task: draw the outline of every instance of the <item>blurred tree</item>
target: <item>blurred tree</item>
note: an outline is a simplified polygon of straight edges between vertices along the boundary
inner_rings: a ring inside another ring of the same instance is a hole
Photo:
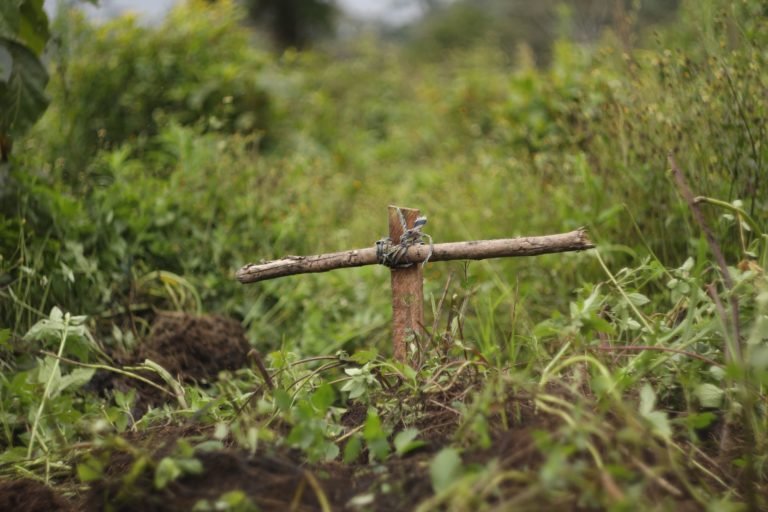
[[[630,45],[632,27],[642,26],[666,20],[676,12],[680,0],[646,0],[642,2],[631,0],[540,0],[533,2],[526,0],[460,0],[449,2],[419,0],[427,13],[423,20],[414,25],[411,30],[412,46],[420,53],[432,58],[447,50],[464,47],[479,42],[483,42],[498,45],[509,54],[514,54],[520,44],[524,43],[532,49],[539,63],[545,63],[549,60],[551,43],[560,36],[583,42],[596,40],[605,28],[613,27],[625,44]]]
[[[283,49],[291,47],[299,49],[306,47],[313,40],[333,32],[335,20],[338,10],[333,0],[245,0],[250,16],[254,22],[267,28],[271,33],[277,45]]]

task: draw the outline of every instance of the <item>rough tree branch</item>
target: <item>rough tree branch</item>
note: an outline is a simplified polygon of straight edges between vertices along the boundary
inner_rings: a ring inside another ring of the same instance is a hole
[[[574,231],[555,235],[434,244],[429,261],[478,260],[501,257],[533,256],[543,254],[586,250],[594,247],[587,234],[584,228]],[[256,282],[296,274],[325,272],[336,269],[363,266],[378,263],[375,247],[319,255],[305,256],[290,256],[277,260],[245,265],[236,274],[237,279],[243,284]],[[430,245],[410,246],[400,262],[407,263],[422,263],[429,254]]]

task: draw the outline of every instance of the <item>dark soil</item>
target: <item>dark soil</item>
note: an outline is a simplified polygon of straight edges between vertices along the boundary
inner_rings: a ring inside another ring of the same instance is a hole
[[[422,438],[429,442],[426,447],[404,458],[392,457],[383,463],[369,464],[365,455],[353,464],[330,463],[307,464],[299,452],[262,444],[256,457],[239,450],[230,442],[223,450],[195,454],[205,468],[202,474],[183,476],[159,491],[153,487],[153,471],[150,464],[132,483],[127,483],[126,475],[131,474],[136,464],[135,457],[126,451],[116,450],[111,453],[103,479],[94,484],[78,509],[90,512],[101,511],[108,502],[114,511],[187,511],[203,500],[214,503],[224,494],[231,491],[241,491],[259,510],[274,511],[292,510],[305,511],[321,510],[323,501],[334,510],[364,510],[379,511],[408,510],[433,494],[429,465],[434,454],[447,444],[459,425],[459,416],[452,412],[435,406],[428,409],[439,420],[434,423],[437,428]],[[497,459],[500,470],[538,467],[543,462],[530,433],[537,429],[552,429],[556,422],[548,416],[534,414],[529,405],[518,403],[517,407],[522,410],[521,419],[507,429],[493,428],[492,444],[488,449],[468,451],[463,454],[465,464],[482,466],[492,459]],[[172,455],[178,439],[184,438],[194,445],[194,439],[205,439],[210,437],[209,427],[199,428],[193,426],[159,427],[126,436],[129,443],[141,453],[148,454],[155,463],[165,456]],[[351,430],[365,422],[365,408],[355,404],[341,420]],[[351,499],[365,495],[373,497],[372,501],[361,509],[353,506]],[[422,428],[428,424],[424,417]]]
[[[232,491],[241,491],[259,510],[274,511],[290,510],[309,511],[321,510],[323,502],[329,504],[332,510],[356,510],[350,507],[350,500],[356,496],[372,493],[377,499],[364,510],[404,510],[403,503],[415,504],[431,495],[432,490],[427,467],[432,454],[424,452],[405,459],[393,459],[382,465],[327,463],[307,465],[302,462],[302,455],[290,450],[267,447],[254,457],[230,447],[223,450],[196,453],[195,457],[203,464],[203,474],[183,476],[159,491],[153,487],[153,472],[149,466],[130,484],[127,477],[137,466],[134,457],[123,450],[112,453],[103,479],[94,484],[82,503],[77,504],[77,509],[87,512],[103,511],[108,503],[115,512],[127,512],[135,510],[165,512],[188,511],[204,499],[213,504],[226,493]],[[193,431],[186,428],[165,428],[132,440],[132,444],[144,453],[150,452],[154,462],[172,453],[177,439],[189,436]]]
[[[195,456],[203,465],[203,474],[182,477],[161,490],[154,490],[150,472],[143,474],[134,484],[134,488],[126,489],[121,475],[103,480],[93,487],[82,507],[84,511],[103,511],[105,504],[111,504],[113,511],[189,511],[202,499],[214,504],[224,493],[240,490],[261,510],[289,510],[293,502],[298,505],[294,510],[316,510],[320,508],[320,500],[308,481],[307,471],[294,461],[284,456],[263,455],[253,458],[234,451],[224,451],[201,453]],[[329,486],[324,478],[323,485],[327,490],[344,488],[342,480],[338,480],[336,486]],[[326,498],[333,503],[338,503],[337,497],[332,495]],[[122,457],[119,464],[125,464]]]
[[[167,313],[159,315],[155,320],[148,339],[142,346],[137,357],[140,361],[150,359],[184,382],[196,381],[205,382],[216,378],[219,372],[225,370],[235,370],[246,366],[248,352],[250,347],[241,324],[233,319],[219,316],[195,316],[184,314]]]
[[[238,321],[225,317],[208,315],[197,316],[182,313],[164,312],[156,316],[149,334],[135,354],[125,355],[114,355],[117,363],[122,366],[139,365],[148,359],[158,364],[183,383],[206,383],[214,380],[221,371],[241,369],[247,365],[250,346],[245,336],[245,332]],[[114,389],[125,392],[132,388],[137,390],[137,398],[133,412],[137,419],[151,407],[156,407],[173,400],[174,396],[135,379],[109,372],[98,372],[91,381],[91,387],[101,392]],[[139,375],[166,388],[168,387],[155,372],[143,371]]]
[[[21,480],[0,480],[0,510],[11,512],[68,512],[74,510],[64,499],[47,486],[35,480],[23,479]]]

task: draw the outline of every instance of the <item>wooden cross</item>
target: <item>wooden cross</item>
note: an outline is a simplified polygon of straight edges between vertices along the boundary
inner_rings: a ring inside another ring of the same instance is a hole
[[[530,256],[542,254],[586,250],[594,247],[583,228],[575,231],[555,235],[448,243],[403,245],[397,263],[408,267],[391,267],[392,306],[393,310],[393,356],[404,363],[407,357],[407,338],[412,335],[423,335],[423,261],[478,260],[501,257]],[[238,280],[245,284],[296,274],[324,272],[340,268],[355,267],[379,263],[380,252],[375,247],[311,256],[289,256],[282,259],[243,266],[236,274]],[[413,229],[420,212],[416,209],[388,206],[389,238],[396,247],[400,243],[403,232],[403,218],[407,229]]]

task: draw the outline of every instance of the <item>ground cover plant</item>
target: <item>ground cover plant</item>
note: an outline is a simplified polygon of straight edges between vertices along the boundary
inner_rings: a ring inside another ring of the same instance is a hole
[[[683,2],[673,21],[639,30],[609,29],[593,44],[556,40],[549,64],[537,67],[525,46],[512,56],[483,41],[453,48],[439,60],[424,60],[420,52],[363,37],[323,49],[274,53],[254,47],[241,7],[231,2],[190,2],[175,9],[161,26],[148,27],[127,16],[97,26],[66,9],[52,22],[47,52],[49,106],[32,103],[23,124],[0,123],[4,159],[0,175],[0,510],[524,510],[763,510],[768,508],[768,216],[766,156],[768,12],[759,0]],[[239,265],[259,259],[370,246],[386,232],[384,212],[389,203],[418,207],[429,216],[429,233],[436,242],[542,234],[586,227],[598,248],[586,252],[517,260],[425,265],[427,336],[412,342],[411,365],[390,359],[388,274],[383,267],[294,277],[243,287],[233,277]],[[20,21],[36,14],[34,0],[0,10],[0,41],[30,61],[44,45]],[[9,74],[1,68],[3,106],[12,87],[39,88],[20,64]]]

